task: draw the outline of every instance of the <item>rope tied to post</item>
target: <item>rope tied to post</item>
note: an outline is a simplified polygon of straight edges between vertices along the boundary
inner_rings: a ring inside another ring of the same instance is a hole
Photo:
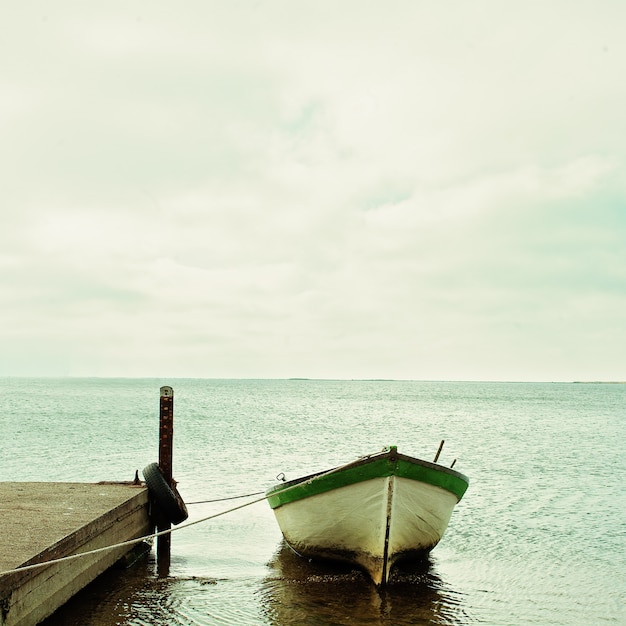
[[[125,547],[131,547],[140,543],[151,541],[157,538],[200,524],[258,503],[268,498],[265,491],[254,492],[254,493],[213,500],[190,503],[188,504],[200,504],[254,496],[263,495],[248,502],[208,515],[196,520],[163,530],[129,540],[87,551],[16,568],[0,572],[0,578],[6,575],[34,570],[56,564],[71,561],[83,557]],[[341,470],[371,455],[367,455],[350,462],[321,473],[311,478],[310,482],[315,481]],[[273,497],[297,487],[300,483],[285,485],[282,489],[271,492]]]
[[[56,564],[71,561],[83,557],[125,547],[131,547],[140,543],[150,541],[163,536],[170,535],[174,532],[188,528],[253,505],[258,503],[268,498],[265,491],[254,492],[254,493],[213,500],[195,502],[190,504],[200,504],[263,495],[248,502],[208,515],[196,520],[163,530],[129,540],[83,552],[20,567],[0,572],[0,578],[6,575],[34,570]],[[311,482],[315,481],[347,467],[364,457],[360,458],[317,475],[311,478]],[[289,485],[285,485],[282,489],[272,492],[272,496],[278,495],[297,487],[299,483]]]

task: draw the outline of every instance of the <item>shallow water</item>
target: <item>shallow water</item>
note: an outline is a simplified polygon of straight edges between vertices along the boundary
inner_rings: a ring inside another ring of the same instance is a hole
[[[283,471],[289,478],[338,465],[391,444],[408,454],[432,460],[441,439],[447,440],[440,460],[470,476],[470,488],[453,514],[448,531],[427,562],[395,570],[391,586],[380,595],[357,569],[305,562],[285,548],[269,507],[263,501],[174,533],[169,575],[159,577],[153,556],[126,570],[112,570],[45,622],[47,626],[263,624],[396,624],[586,625],[626,623],[626,496],[621,480],[626,468],[626,385],[522,383],[441,383],[377,381],[276,381],[81,379],[0,379],[1,480],[90,481],[128,479],[158,456],[158,387],[169,383],[175,390],[174,476],[187,503],[262,491]],[[241,505],[246,500],[189,505],[191,521]]]

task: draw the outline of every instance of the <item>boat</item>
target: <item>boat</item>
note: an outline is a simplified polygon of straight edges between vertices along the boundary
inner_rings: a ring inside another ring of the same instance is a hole
[[[289,481],[283,480],[265,492],[287,545],[300,556],[312,559],[328,559],[352,563],[366,571],[376,586],[388,584],[392,567],[402,561],[422,558],[439,543],[446,529],[455,505],[461,500],[469,485],[469,479],[460,472],[437,463],[442,443],[433,463],[399,453],[396,446],[389,446],[379,452],[365,456],[344,465]]]

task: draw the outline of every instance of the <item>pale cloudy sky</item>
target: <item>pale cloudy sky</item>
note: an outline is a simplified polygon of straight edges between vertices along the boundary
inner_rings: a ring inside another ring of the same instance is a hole
[[[493,380],[626,380],[626,3],[621,0],[485,1],[437,0],[115,1],[25,0],[0,6],[0,375],[379,378]]]

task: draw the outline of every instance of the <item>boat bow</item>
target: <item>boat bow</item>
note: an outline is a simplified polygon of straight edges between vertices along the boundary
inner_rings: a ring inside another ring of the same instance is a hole
[[[356,563],[367,570],[377,586],[387,582],[391,569],[397,561],[427,552],[438,543],[445,530],[454,507],[463,496],[469,484],[468,478],[456,470],[398,453],[393,445],[379,453],[366,456],[345,465],[280,484],[268,490],[266,494],[286,541],[297,553],[310,558],[330,558]]]

